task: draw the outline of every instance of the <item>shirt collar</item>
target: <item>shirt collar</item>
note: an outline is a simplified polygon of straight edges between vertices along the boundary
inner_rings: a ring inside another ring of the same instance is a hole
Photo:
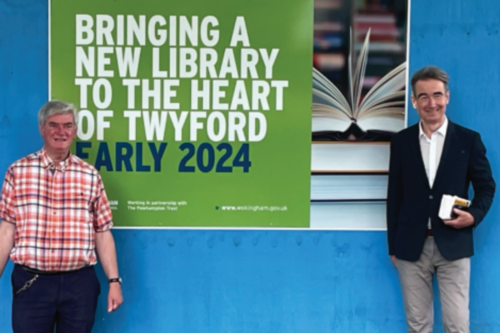
[[[64,172],[68,165],[70,163],[73,161],[73,157],[70,151],[68,157],[64,160],[57,164],[52,160],[45,150],[46,149],[42,149],[40,152],[40,156],[41,162],[43,167],[47,169],[55,169]]]
[[[446,137],[446,134],[449,121],[448,120],[446,116],[445,115],[445,119],[443,123],[434,133],[438,133],[442,135],[444,137]],[[419,121],[419,137],[426,137],[424,132],[422,128],[422,121]]]

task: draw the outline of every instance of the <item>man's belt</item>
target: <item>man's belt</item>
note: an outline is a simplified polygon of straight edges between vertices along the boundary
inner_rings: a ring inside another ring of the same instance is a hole
[[[67,271],[46,271],[35,269],[29,267],[24,265],[16,264],[16,265],[20,267],[24,270],[30,273],[38,275],[60,275],[72,273],[76,272],[84,268],[90,267],[92,266],[85,266],[79,269]]]

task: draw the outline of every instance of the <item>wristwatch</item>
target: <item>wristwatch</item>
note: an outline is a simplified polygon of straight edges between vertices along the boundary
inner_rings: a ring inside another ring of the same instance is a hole
[[[111,278],[107,281],[110,283],[118,282],[118,283],[122,284],[122,278],[120,277],[116,277],[118,278]]]

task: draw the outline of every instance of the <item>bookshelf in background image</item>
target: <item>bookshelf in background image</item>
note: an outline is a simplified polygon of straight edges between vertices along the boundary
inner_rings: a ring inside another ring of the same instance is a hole
[[[348,79],[347,66],[347,56],[349,52],[349,28],[352,23],[352,6],[350,0],[314,0],[314,41],[313,66],[318,69],[333,83],[337,85],[342,92],[347,92],[348,87],[346,83]]]
[[[377,1],[357,1],[353,22],[355,38],[355,50],[359,51],[362,47],[362,43],[367,33],[368,29],[371,29],[370,42],[370,49],[365,78],[363,85],[363,92],[365,93],[385,75],[400,64],[406,61],[406,38],[407,0],[398,0],[386,1],[381,0]]]

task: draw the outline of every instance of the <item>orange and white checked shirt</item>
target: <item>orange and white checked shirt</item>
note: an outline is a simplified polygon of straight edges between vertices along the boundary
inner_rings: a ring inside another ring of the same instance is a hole
[[[14,162],[7,170],[0,199],[0,219],[4,222],[16,224],[14,246],[10,256],[13,262],[43,271],[69,271],[96,264],[97,260],[95,250],[95,232],[102,232],[112,228],[112,215],[100,176],[95,168],[77,157],[70,154],[68,158],[59,164],[55,164],[43,149]]]

